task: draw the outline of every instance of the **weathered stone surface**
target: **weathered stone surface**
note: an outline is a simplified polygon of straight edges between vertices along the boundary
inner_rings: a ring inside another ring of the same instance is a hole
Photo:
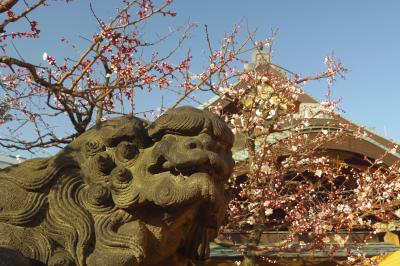
[[[233,135],[223,121],[213,114],[188,107],[182,107],[168,112],[151,124],[134,117],[125,116],[107,121],[87,131],[55,156],[44,159],[33,159],[0,171],[0,265],[97,265],[101,266],[154,265],[184,265],[189,259],[200,260],[206,258],[209,252],[208,243],[214,238],[226,208],[224,183],[231,174],[234,164],[231,154]]]

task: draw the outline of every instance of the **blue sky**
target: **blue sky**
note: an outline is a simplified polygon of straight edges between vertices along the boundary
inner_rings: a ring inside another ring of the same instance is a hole
[[[248,21],[250,28],[259,28],[260,37],[268,33],[271,28],[279,28],[274,50],[273,61],[293,71],[307,75],[323,69],[323,57],[332,52],[343,61],[344,65],[350,69],[346,80],[337,82],[334,88],[334,96],[343,98],[342,105],[346,117],[362,125],[373,128],[379,133],[400,142],[400,106],[398,102],[400,98],[399,72],[400,52],[400,1],[355,1],[342,0],[330,1],[313,0],[301,1],[280,0],[270,1],[244,1],[234,0],[214,1],[210,0],[200,1],[176,1],[175,7],[179,15],[184,18],[189,18],[202,24],[208,24],[212,31],[212,35],[218,38],[234,24],[244,18]],[[326,85],[324,81],[312,83],[305,87],[308,93],[322,100]]]
[[[208,25],[212,41],[216,43],[223,38],[225,32],[230,32],[234,24],[243,21],[248,24],[250,29],[258,28],[258,39],[268,38],[270,30],[278,28],[279,32],[274,47],[273,62],[286,68],[305,75],[324,70],[323,60],[325,56],[333,52],[350,71],[345,80],[339,80],[333,90],[334,96],[343,98],[341,106],[345,111],[344,115],[352,121],[373,129],[383,136],[400,142],[400,108],[398,102],[400,98],[399,72],[400,52],[400,1],[344,0],[329,1],[315,0],[293,1],[287,0],[204,0],[200,1],[190,0],[176,0],[171,8],[178,14],[175,18],[158,18],[145,29],[149,33],[168,30],[168,27],[182,24],[188,21],[196,22],[200,25],[192,34],[192,38],[185,45],[180,56],[184,56],[189,46],[193,52],[193,65],[195,70],[200,70],[204,65],[204,55],[207,47],[204,36],[204,24]],[[17,47],[26,59],[40,62],[44,51],[61,59],[66,48],[58,42],[62,35],[84,48],[85,44],[78,36],[90,37],[96,26],[96,22],[90,13],[88,0],[76,0],[66,5],[58,2],[52,2],[49,8],[36,12],[42,31],[42,39],[29,44],[16,42]],[[117,1],[100,0],[91,2],[98,15],[106,18],[112,15]],[[321,100],[326,90],[326,81],[308,83],[305,89],[309,94]],[[147,100],[142,105],[154,104]],[[242,38],[247,34],[244,26]]]

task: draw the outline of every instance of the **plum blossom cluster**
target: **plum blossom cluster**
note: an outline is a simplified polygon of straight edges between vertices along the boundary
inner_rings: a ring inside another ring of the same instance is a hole
[[[20,3],[23,1],[15,0],[10,0],[1,2],[0,12],[3,16],[0,20],[0,44],[3,50],[5,50],[7,46],[6,41],[10,39],[21,38],[29,38],[27,39],[39,38],[40,34],[40,30],[38,27],[38,22],[35,20],[31,20],[28,16],[35,10],[45,5],[45,0],[31,1],[24,1],[24,3]],[[28,24],[28,30],[19,30],[17,31],[9,30],[9,25],[12,24],[18,23],[19,21],[21,24],[25,23],[25,25],[21,28],[25,28]]]
[[[215,48],[205,27],[206,41],[209,50],[208,65],[199,73],[192,72],[192,54],[189,48],[185,54],[181,52],[183,43],[187,40],[196,24],[190,24],[168,29],[164,36],[160,33],[155,37],[146,31],[146,26],[152,23],[156,17],[175,17],[176,13],[170,10],[172,1],[130,0],[120,0],[113,16],[105,20],[96,14],[96,5],[91,6],[92,16],[98,24],[98,30],[86,38],[87,47],[79,47],[80,53],[66,54],[62,57],[48,52],[46,48],[41,52],[43,61],[33,62],[6,55],[0,57],[0,62],[2,85],[0,89],[2,99],[12,99],[7,112],[13,119],[8,121],[7,133],[2,131],[1,146],[10,149],[21,149],[34,152],[36,148],[62,147],[84,132],[91,126],[113,115],[132,113],[144,116],[157,116],[168,107],[174,107],[189,99],[195,101],[197,93],[211,92],[218,93],[219,88],[228,87],[239,74],[238,65],[245,63],[240,57],[248,51],[254,49],[252,41],[254,33],[245,37],[243,41],[238,42],[240,25],[235,25],[231,33],[225,35]],[[17,4],[22,2],[15,0],[12,5],[0,11],[7,15],[5,26],[12,27],[15,18],[23,17],[32,23],[32,27],[37,28],[37,21],[30,18],[32,11],[39,8],[45,8],[47,4],[43,0],[33,1],[21,15],[17,11]],[[137,95],[145,93],[159,94],[161,103],[166,92],[171,92],[172,98],[170,106],[163,105],[159,108],[151,108],[145,112],[136,109]],[[65,37],[61,37],[61,45],[79,48]],[[35,134],[23,137],[18,132],[31,131]],[[159,48],[165,44],[172,47],[170,51],[160,52],[166,50]],[[64,130],[65,125],[71,125],[68,129]],[[6,38],[4,44],[10,40]],[[177,56],[178,52],[184,56]]]
[[[236,84],[220,88],[221,100],[209,109],[222,115],[231,126],[243,144],[242,148],[247,157],[245,161],[239,161],[236,167],[239,174],[229,180],[234,199],[229,203],[229,221],[224,230],[248,231],[253,242],[261,241],[259,232],[268,231],[288,231],[287,239],[278,245],[265,248],[261,246],[255,254],[260,255],[267,251],[303,251],[313,249],[321,250],[330,256],[341,247],[348,252],[348,260],[344,264],[353,265],[366,258],[361,251],[362,242],[357,250],[347,248],[353,231],[366,230],[372,233],[363,240],[366,241],[375,234],[398,228],[400,211],[399,190],[399,163],[386,167],[380,159],[360,158],[358,164],[353,165],[327,153],[324,148],[329,144],[342,141],[350,135],[359,139],[369,134],[360,128],[355,129],[338,119],[338,102],[328,98],[323,102],[308,108],[300,106],[299,98],[304,93],[299,85],[310,80],[327,79],[329,91],[337,76],[342,76],[345,70],[341,63],[329,56],[326,60],[327,71],[303,78],[295,74],[292,80],[288,73],[273,64],[268,64],[243,73]],[[318,118],[326,119],[324,126],[316,128]],[[393,149],[388,149],[387,153],[396,153],[399,148],[393,144]],[[299,241],[301,237],[308,241]]]
[[[4,43],[8,38],[14,39],[17,38],[33,38],[31,39],[39,38],[40,36],[40,31],[38,27],[38,22],[36,21],[31,21],[30,24],[30,31],[16,32],[10,31],[12,32],[5,32],[3,31],[0,36],[0,43]]]
[[[195,26],[190,24],[171,30],[155,39],[146,35],[144,27],[157,16],[177,16],[169,8],[172,2],[168,0],[159,2],[148,0],[121,0],[114,16],[106,21],[96,15],[95,6],[91,7],[93,17],[98,23],[99,30],[92,35],[86,48],[82,48],[82,53],[77,56],[73,54],[59,58],[44,51],[42,57],[44,62],[32,62],[6,55],[0,56],[1,80],[1,100],[11,99],[6,112],[13,118],[9,123],[9,135],[1,139],[1,145],[6,148],[32,150],[39,147],[44,148],[55,146],[62,146],[84,132],[90,126],[103,120],[111,115],[125,113],[135,113],[135,95],[138,90],[143,91],[162,90],[168,88],[173,82],[177,82],[187,90],[192,90],[188,75],[191,57],[190,53],[173,64],[170,59],[180,48],[184,40],[188,38],[188,32]],[[46,7],[47,3],[43,0],[35,2],[25,1],[26,10],[18,14],[22,1],[15,0],[1,6],[0,13],[4,13],[6,17],[0,27],[2,31],[1,41],[7,46],[10,37],[39,38],[38,21],[29,18],[34,10]],[[58,132],[47,122],[61,117],[73,127],[68,134]],[[22,18],[28,20],[32,33],[26,32],[15,33],[7,29]],[[172,37],[176,38],[176,45],[166,54],[159,54],[159,47]],[[18,132],[34,129],[36,137],[21,141]],[[60,41],[68,46],[74,46],[65,38]]]

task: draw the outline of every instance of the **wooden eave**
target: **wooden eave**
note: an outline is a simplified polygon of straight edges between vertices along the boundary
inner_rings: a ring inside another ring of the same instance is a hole
[[[334,119],[336,123],[339,123],[348,125],[348,129],[354,133],[360,130],[368,131],[368,136],[362,137],[361,138],[351,134],[340,142],[330,143],[323,147],[329,150],[341,150],[354,153],[359,155],[366,156],[372,159],[382,159],[385,165],[389,166],[400,160],[400,153],[396,153],[390,152],[394,144],[393,142],[367,129],[362,127],[351,121],[339,115],[337,115]],[[233,112],[239,112],[228,100],[215,97],[200,107],[204,109],[211,106],[221,105],[224,111],[232,113]],[[320,102],[305,93],[299,95],[299,104],[316,104]],[[323,119],[314,119],[313,126],[319,126],[321,130],[324,128],[328,129],[332,126],[326,124]],[[278,71],[273,68],[263,65],[261,65],[255,68],[255,71],[262,72],[267,70]],[[240,80],[235,86],[243,88],[247,86],[245,80]]]

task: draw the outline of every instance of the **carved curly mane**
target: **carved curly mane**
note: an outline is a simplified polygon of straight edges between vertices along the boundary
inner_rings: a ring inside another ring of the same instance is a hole
[[[23,254],[41,261],[48,261],[59,246],[64,247],[73,261],[78,265],[85,265],[84,259],[90,252],[92,247],[91,242],[97,228],[96,237],[112,246],[114,241],[132,246],[131,240],[114,236],[106,222],[111,216],[118,219],[127,220],[129,215],[117,211],[115,207],[107,201],[110,196],[108,191],[102,187],[106,184],[105,176],[115,167],[116,158],[110,158],[104,153],[105,149],[116,149],[116,145],[124,141],[135,143],[140,147],[148,143],[144,131],[144,125],[142,121],[136,118],[127,116],[104,122],[98,127],[94,127],[74,141],[64,150],[49,159],[40,158],[34,159],[3,169],[0,173],[0,190],[4,200],[0,204],[0,222],[10,225],[32,228],[32,234],[40,236],[46,244],[32,242],[27,239],[23,239],[18,243],[14,243],[20,251],[23,244],[27,249],[31,249],[33,254]],[[8,245],[4,240],[0,240],[0,246]],[[18,238],[18,232],[11,237]],[[0,236],[6,233],[0,231]],[[107,173],[101,173],[103,169]]]
[[[92,235],[93,229],[91,225],[91,217],[79,201],[79,195],[84,185],[79,175],[79,166],[74,160],[62,155],[58,155],[49,159],[34,159],[23,163],[18,166],[11,166],[0,173],[0,189],[6,196],[4,201],[0,203],[2,208],[0,215],[0,221],[10,225],[14,225],[28,227],[37,229],[31,234],[37,235],[41,235],[48,243],[44,246],[40,243],[27,243],[21,240],[22,245],[26,245],[32,248],[32,244],[36,250],[35,254],[28,255],[34,255],[37,260],[43,260],[47,261],[54,251],[46,249],[52,246],[51,242],[55,240],[63,239],[73,259],[80,262],[86,252],[85,248]],[[54,239],[50,239],[40,232],[45,229],[47,235],[51,235]],[[78,217],[78,219],[70,219],[71,215]],[[63,164],[57,163],[62,158]],[[18,234],[14,236],[18,239]]]

